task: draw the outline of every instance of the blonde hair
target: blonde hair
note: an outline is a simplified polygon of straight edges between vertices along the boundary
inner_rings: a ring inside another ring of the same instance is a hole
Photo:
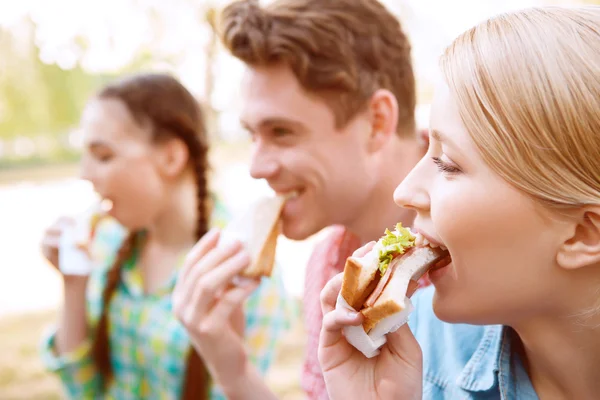
[[[600,205],[600,6],[571,8],[547,7],[521,10],[497,16],[465,32],[448,47],[441,59],[441,70],[458,104],[462,120],[484,159],[494,170],[508,182],[542,203],[555,209],[567,210],[585,205]]]

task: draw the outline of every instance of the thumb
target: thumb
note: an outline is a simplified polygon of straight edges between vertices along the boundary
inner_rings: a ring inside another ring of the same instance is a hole
[[[422,364],[422,354],[421,349],[408,324],[406,323],[397,330],[387,335],[387,341],[386,345],[387,349],[393,357],[414,367],[420,369]]]

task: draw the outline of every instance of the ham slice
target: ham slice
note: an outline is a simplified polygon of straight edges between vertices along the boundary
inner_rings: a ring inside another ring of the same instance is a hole
[[[385,273],[381,278],[376,287],[364,304],[365,307],[372,307],[383,291],[395,271],[400,268],[405,268],[413,280],[418,280],[426,271],[448,255],[448,251],[440,248],[434,248],[427,246],[412,247],[407,252],[392,260]]]

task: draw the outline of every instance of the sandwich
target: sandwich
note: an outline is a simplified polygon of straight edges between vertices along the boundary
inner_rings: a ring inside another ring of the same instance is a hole
[[[219,243],[219,247],[224,246],[234,240],[241,241],[249,253],[251,261],[247,269],[243,271],[241,275],[248,278],[259,278],[263,276],[270,277],[273,271],[278,237],[281,229],[280,217],[287,197],[278,195],[262,198],[252,203],[248,209],[230,222],[223,231]]]
[[[350,306],[364,315],[363,329],[367,334],[381,321],[404,310],[406,306],[405,300],[410,280],[417,280],[432,267],[446,265],[450,262],[448,251],[442,247],[433,247],[419,235],[415,235],[401,224],[397,224],[394,231],[386,230],[384,235],[377,242],[370,252],[361,257],[349,257],[346,261],[343,276],[341,295]]]
[[[98,226],[100,225],[101,221],[108,217],[108,210],[110,205],[105,202],[98,203],[93,206],[77,219],[75,230],[75,247],[86,253],[91,259],[91,250],[97,231]]]

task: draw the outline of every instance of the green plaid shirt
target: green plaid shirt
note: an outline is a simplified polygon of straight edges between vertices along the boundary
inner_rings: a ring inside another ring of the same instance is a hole
[[[116,399],[120,400],[137,399],[180,399],[187,357],[190,346],[189,336],[172,313],[171,293],[176,281],[176,273],[162,289],[150,295],[144,294],[139,270],[135,266],[135,255],[124,265],[121,283],[115,292],[109,307],[111,354],[114,378],[105,395],[99,393],[100,378],[95,369],[90,352],[91,339],[86,340],[73,352],[57,357],[54,351],[55,328],[44,338],[42,352],[43,361],[49,370],[58,374],[69,397],[73,399]],[[272,279],[266,279],[246,303],[246,343],[251,360],[262,373],[266,372],[274,357],[276,343],[288,327],[295,310],[284,289],[277,266]],[[101,298],[106,278],[106,271],[111,264],[124,237],[123,229],[113,221],[106,221],[98,228],[94,253],[102,255],[102,266],[94,270],[88,283],[87,304],[89,327],[96,326],[101,310]],[[216,212],[212,226],[224,226],[223,213]],[[217,386],[212,386],[211,399],[225,399]]]

